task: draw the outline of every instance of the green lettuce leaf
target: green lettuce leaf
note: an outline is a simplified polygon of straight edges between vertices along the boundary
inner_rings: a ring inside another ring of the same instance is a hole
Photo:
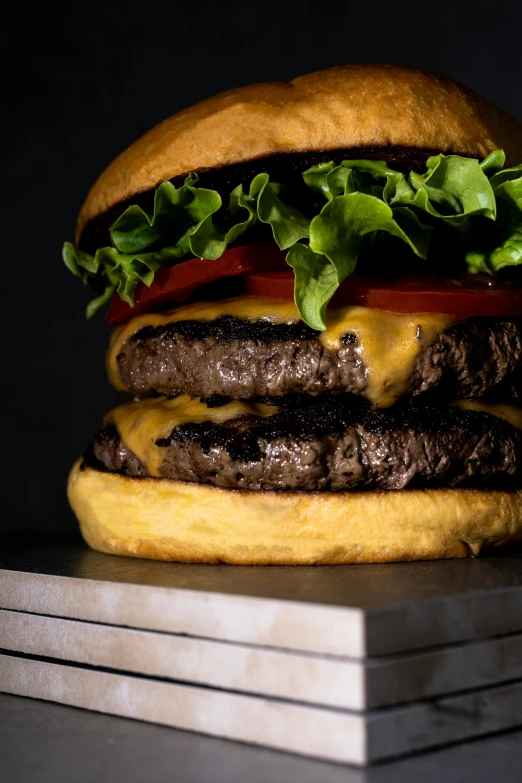
[[[435,202],[450,212],[442,215],[445,220],[455,220],[472,215],[482,215],[493,220],[496,216],[496,203],[492,187],[485,173],[477,160],[455,156],[448,156],[441,155],[428,158],[427,171],[425,175],[410,174],[410,182],[418,193],[424,191],[431,202]]]
[[[499,190],[501,186],[508,182],[517,181],[522,175],[522,164],[515,167],[497,171],[495,173],[491,178],[490,182],[496,196],[500,191]]]
[[[499,171],[503,169],[505,162],[505,153],[501,150],[495,150],[480,163],[481,168],[488,178],[490,178]]]
[[[512,235],[490,253],[470,252],[466,254],[466,261],[468,265],[468,272],[475,273],[495,274],[502,269],[509,266],[516,266],[522,264],[522,225],[519,230],[514,231]]]
[[[518,265],[522,263],[522,227],[518,230],[514,231],[513,234],[491,253],[489,260],[490,266],[496,272],[503,268],[510,266]]]
[[[178,248],[165,248],[159,252],[133,255],[119,253],[115,248],[102,248],[97,251],[94,257],[75,248],[70,242],[65,242],[63,249],[63,259],[67,267],[86,284],[92,283],[94,288],[103,291],[88,304],[86,313],[88,318],[96,314],[110,299],[113,293],[117,293],[121,299],[132,306],[134,302],[134,291],[139,282],[151,286],[155,272],[162,266],[179,258]]]
[[[183,185],[177,188],[169,182],[162,183],[155,191],[153,215],[149,215],[138,206],[129,206],[110,228],[110,235],[114,247],[123,254],[139,254],[164,237],[168,238],[168,245],[180,247],[179,255],[185,254],[190,250],[189,237],[192,230],[209,216],[218,211],[222,203],[218,192],[195,186],[199,177],[193,173],[188,175]]]
[[[383,185],[376,186],[376,182],[395,176],[402,177],[402,175],[388,168],[386,164],[381,162],[362,160],[344,161],[338,167],[332,161],[315,165],[303,173],[303,178],[308,187],[312,190],[323,195],[329,200],[337,196],[353,193],[364,193],[368,195],[376,195],[376,188],[382,198]]]
[[[310,221],[306,218],[296,209],[288,205],[281,199],[282,191],[281,185],[269,182],[268,174],[261,174],[256,176],[251,185],[251,193],[257,200],[257,212],[260,221],[270,225],[276,242],[281,249],[287,249],[293,245],[301,239],[309,237]]]
[[[325,257],[312,251],[308,245],[297,243],[290,250],[286,258],[287,263],[293,268],[295,275],[295,297],[296,305],[303,321],[313,328],[319,331],[326,329],[325,320],[326,307],[339,285],[339,279],[334,265],[325,261]]]
[[[522,165],[500,171],[498,163],[495,170],[490,179],[498,207],[498,216],[494,238],[498,244],[492,248],[481,252],[475,251],[468,252],[465,257],[469,272],[476,273],[497,274],[501,269],[512,266],[518,266],[522,264]]]
[[[192,231],[189,237],[190,250],[195,256],[212,260],[219,258],[224,252],[229,244],[235,240],[256,222],[257,218],[254,201],[243,192],[243,186],[239,185],[231,192],[228,208],[224,215],[210,215],[200,222]]]
[[[86,308],[86,316],[88,320],[92,317],[110,301],[115,291],[115,288],[112,284],[108,283],[103,291],[100,295],[89,302]]]
[[[303,320],[315,329],[324,330],[326,326],[324,318],[326,306],[340,284],[347,276],[352,274],[356,266],[358,257],[366,241],[378,232],[385,232],[404,241],[416,255],[425,258],[428,249],[430,229],[420,223],[413,212],[404,208],[398,209],[396,216],[388,205],[373,196],[357,192],[331,198],[316,217],[311,221],[309,249],[300,244],[294,246],[286,260],[295,271],[295,302]],[[407,230],[401,227],[399,219]]]
[[[213,260],[221,256],[229,244],[234,241],[258,220],[271,226],[274,238],[280,249],[287,249],[301,239],[309,236],[309,221],[299,211],[288,205],[281,199],[282,187],[276,183],[271,183],[267,174],[261,173],[252,180],[248,194],[244,194],[242,184],[232,191],[227,211],[223,214],[213,214],[197,226],[190,235],[190,248],[194,255]]]
[[[109,229],[111,246],[98,249],[93,256],[65,242],[62,258],[70,271],[95,289],[97,295],[87,308],[89,317],[106,304],[115,293],[132,306],[137,284],[150,285],[157,270],[194,256],[214,261],[258,223],[269,225],[277,246],[288,251],[287,262],[295,272],[295,301],[304,321],[316,329],[324,329],[327,304],[343,280],[378,246],[380,254],[388,252],[386,242],[401,240],[405,253],[422,261],[421,271],[437,272],[437,258],[430,257],[430,241],[434,232],[450,242],[453,231],[465,270],[494,275],[507,266],[522,265],[522,165],[505,169],[505,154],[498,149],[481,162],[454,155],[429,157],[424,174],[399,172],[381,161],[347,160],[338,165],[330,160],[303,171],[304,187],[321,197],[312,215],[305,215],[289,201],[282,186],[260,172],[245,189],[241,183],[224,200],[219,192],[198,186],[198,176],[192,172],[178,189],[168,181],[156,188],[152,215],[136,204],[126,208]],[[390,245],[390,267],[400,263],[396,247]]]
[[[512,210],[507,217],[519,223],[522,212],[522,167],[517,167],[517,169],[512,169],[505,172],[501,172],[494,177],[492,181],[496,198],[500,199]]]
[[[95,277],[99,269],[99,257],[97,263],[92,256],[79,249],[75,248],[71,242],[65,242],[63,247],[62,254],[63,260],[67,268],[75,275],[79,277],[86,284],[89,282],[91,277]]]
[[[407,179],[401,175],[390,178],[388,187],[385,191],[385,198],[389,204],[415,207],[426,212],[430,215],[449,223],[461,221],[473,216],[483,216],[492,220],[496,219],[496,201],[492,186],[485,172],[477,160],[455,156],[438,155],[428,158],[426,174],[420,175],[412,171]]]

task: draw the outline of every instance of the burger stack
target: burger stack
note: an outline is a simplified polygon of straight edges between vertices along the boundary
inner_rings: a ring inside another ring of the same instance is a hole
[[[521,126],[494,106],[451,81],[419,71],[391,66],[352,66],[310,75],[288,84],[256,85],[224,94],[168,119],[121,155],[94,184],[79,217],[76,248],[67,244],[64,257],[69,268],[98,289],[91,311],[110,301],[109,322],[115,325],[107,360],[110,382],[133,398],[108,414],[84,457],[74,466],[69,482],[69,496],[88,544],[104,552],[187,562],[254,564],[354,563],[465,556],[521,537],[522,410],[517,405],[522,379],[522,288],[518,279],[519,240],[516,225],[522,139]]]

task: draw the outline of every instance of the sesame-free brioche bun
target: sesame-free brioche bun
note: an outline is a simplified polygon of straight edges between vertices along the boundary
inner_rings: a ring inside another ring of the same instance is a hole
[[[301,76],[292,81],[256,84],[224,92],[166,119],[125,150],[101,175],[89,193],[79,216],[76,233],[78,242],[85,226],[96,217],[138,193],[155,188],[161,182],[195,170],[212,169],[283,153],[312,152],[380,147],[417,148],[424,151],[453,153],[482,158],[495,149],[505,149],[508,165],[522,162],[522,126],[486,99],[446,77],[407,67],[392,65],[348,65]]]
[[[400,490],[396,491],[335,493],[303,492],[254,492],[223,489],[207,485],[155,478],[132,478],[95,469],[79,459],[69,476],[68,495],[86,541],[92,548],[106,553],[169,561],[250,565],[286,565],[372,563],[464,557],[478,555],[482,548],[500,547],[522,538],[522,493],[467,489]]]

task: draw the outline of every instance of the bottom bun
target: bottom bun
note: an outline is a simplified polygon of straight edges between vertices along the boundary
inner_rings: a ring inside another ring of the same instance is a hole
[[[207,485],[155,478],[132,478],[91,468],[80,460],[74,466],[69,477],[68,496],[86,541],[94,549],[107,553],[168,561],[265,565],[375,563],[474,556],[484,547],[499,547],[522,538],[522,492],[482,491],[474,489],[447,489],[336,493],[314,492],[254,492],[223,489]]]

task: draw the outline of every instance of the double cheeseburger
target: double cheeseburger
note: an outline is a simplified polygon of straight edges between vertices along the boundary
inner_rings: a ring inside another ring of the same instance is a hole
[[[75,244],[64,244],[65,265],[96,291],[88,316],[108,304],[107,322],[114,327],[107,360],[110,381],[130,399],[110,413],[69,478],[68,494],[87,543],[104,552],[173,561],[248,564],[327,564],[463,557],[522,538],[522,165],[522,127],[494,105],[447,78],[403,66],[367,65],[335,68],[282,83],[259,84],[226,92],[167,119],[122,153],[96,181],[79,214]]]

